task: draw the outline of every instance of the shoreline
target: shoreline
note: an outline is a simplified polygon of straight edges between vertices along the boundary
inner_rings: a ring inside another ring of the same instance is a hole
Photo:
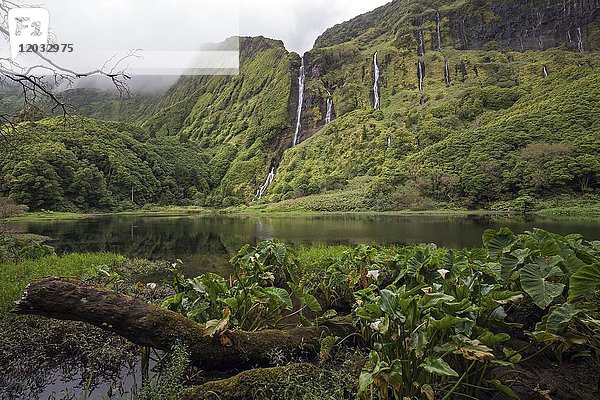
[[[515,218],[533,217],[537,218],[541,217],[548,218],[552,217],[569,218],[595,217],[600,215],[600,210],[590,210],[582,209],[578,212],[568,209],[570,212],[559,212],[554,208],[544,209],[526,214],[516,212],[487,210],[450,210],[446,209],[415,211],[410,210],[390,211],[350,211],[330,212],[303,210],[297,210],[285,211],[231,208],[233,209],[209,209],[197,207],[167,207],[162,209],[138,210],[114,212],[80,213],[43,211],[39,212],[28,212],[9,219],[14,222],[46,220],[75,220],[97,218],[112,216],[131,216],[152,217],[199,216],[260,217],[290,217],[351,215],[374,216],[429,216],[433,217],[440,216],[493,216]]]

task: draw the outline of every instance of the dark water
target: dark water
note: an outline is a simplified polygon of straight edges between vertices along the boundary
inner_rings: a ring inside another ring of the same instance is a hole
[[[362,243],[376,245],[413,244],[433,242],[439,245],[456,248],[481,246],[481,236],[485,229],[506,226],[518,233],[537,227],[560,234],[579,233],[589,240],[600,239],[600,218],[541,217],[532,219],[488,216],[416,216],[352,214],[330,215],[264,216],[185,215],[181,216],[106,216],[75,220],[40,220],[17,223],[20,228],[33,233],[49,236],[58,253],[94,251],[110,251],[133,257],[167,260],[182,259],[187,267],[195,271],[219,271],[226,267],[228,258],[246,243],[254,244],[262,240],[275,238],[293,246],[342,244],[351,245]]]

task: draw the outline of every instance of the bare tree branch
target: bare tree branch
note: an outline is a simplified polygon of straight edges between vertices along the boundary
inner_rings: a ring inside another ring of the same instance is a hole
[[[126,72],[128,68],[127,61],[132,58],[139,58],[139,49],[129,51],[125,56],[118,59],[114,56],[109,59],[98,69],[87,71],[76,71],[58,64],[40,52],[33,52],[40,62],[27,68],[23,67],[13,60],[0,57],[0,77],[15,86],[20,87],[23,101],[22,110],[30,109],[39,110],[37,104],[43,102],[49,103],[52,114],[59,110],[65,118],[71,110],[69,106],[61,97],[61,92],[66,88],[71,88],[76,80],[87,77],[98,76],[109,79],[122,98],[130,95],[128,84],[130,77]],[[10,35],[8,28],[8,13],[10,9],[23,6],[13,0],[0,0],[0,38],[4,38],[8,43]],[[7,141],[10,134],[15,128],[13,115],[0,115],[0,136],[2,140]]]

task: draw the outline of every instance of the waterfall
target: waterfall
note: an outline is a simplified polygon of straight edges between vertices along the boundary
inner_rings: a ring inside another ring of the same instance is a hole
[[[440,14],[441,13],[437,12],[436,17],[436,25],[437,39],[438,45],[437,50],[440,51],[442,50],[441,29],[441,21]]]
[[[419,91],[423,92],[423,82],[425,74],[425,67],[423,62],[419,60],[418,65],[418,75],[419,87]]]
[[[425,48],[423,32],[422,30],[418,30],[417,29],[416,34],[418,45],[418,56],[423,56],[425,53]]]
[[[446,60],[444,72],[445,80],[447,86],[450,86],[451,80],[451,76],[448,63]]]
[[[377,63],[377,58],[378,52],[375,52],[373,59],[374,69],[374,84],[373,88],[374,94],[374,109],[380,109],[380,100],[379,87],[380,71],[379,67]]]
[[[545,78],[549,76],[548,71],[546,65],[543,65],[542,71],[542,75],[544,79]]]
[[[265,181],[262,186],[258,189],[256,194],[255,199],[260,199],[263,197],[271,183],[273,182],[275,175],[275,167],[273,166],[270,171]]]
[[[584,52],[584,48],[582,32],[580,27],[578,27],[577,30],[577,38],[578,42],[577,44],[577,48],[580,53],[582,53]]]
[[[392,140],[391,142],[391,138],[392,137],[388,136],[387,141],[387,147],[390,148],[391,146]]]
[[[327,108],[325,120],[325,124],[329,124],[332,120],[333,108],[333,100],[330,92],[329,96],[331,96],[327,98]]]
[[[298,142],[299,136],[301,129],[301,118],[303,105],[305,82],[305,68],[304,57],[302,57],[301,65],[299,73],[298,82],[299,87],[298,92],[298,100],[297,119],[294,138],[293,143],[294,147]]]

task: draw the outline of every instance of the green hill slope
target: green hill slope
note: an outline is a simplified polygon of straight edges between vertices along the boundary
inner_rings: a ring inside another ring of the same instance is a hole
[[[34,122],[22,123],[0,148],[0,192],[33,210],[88,211],[129,209],[151,203],[168,205],[173,204],[185,205],[203,199],[209,192],[209,173],[207,167],[208,159],[198,144],[191,142],[181,143],[175,138],[150,138],[145,130],[116,122],[105,122],[77,117],[66,119],[56,117]]]
[[[337,199],[334,209],[377,209],[388,210],[453,206],[470,207],[488,207],[494,202],[514,199],[527,195],[540,198],[563,193],[576,196],[597,191],[600,181],[599,122],[600,81],[597,68],[600,58],[597,48],[598,38],[598,8],[590,4],[572,4],[563,13],[563,2],[519,2],[431,1],[425,2],[395,1],[373,12],[332,28],[317,40],[316,48],[305,56],[307,64],[306,107],[303,114],[304,142],[285,153],[267,201],[291,200],[310,195],[314,201],[291,202],[310,209],[326,209],[321,193]],[[379,83],[381,110],[373,110],[374,56],[376,51],[381,72]],[[332,99],[337,119],[324,128],[327,98]],[[583,52],[567,39],[580,28]],[[419,62],[424,74],[421,88],[418,77]],[[537,32],[524,33],[532,23],[537,27]]]
[[[186,202],[217,207],[282,202],[274,207],[285,209],[338,210],[393,210],[455,207],[490,208],[561,196],[597,198],[599,194],[600,88],[600,8],[596,0],[519,1],[515,0],[398,0],[325,31],[317,40],[314,49],[304,55],[305,86],[298,145],[292,147],[298,103],[300,56],[287,52],[282,42],[261,37],[240,39],[240,74],[232,77],[207,76],[183,78],[161,97],[120,100],[78,90],[68,94],[82,114],[103,119],[117,119],[135,124],[124,129],[144,146],[164,159],[156,162],[173,166],[179,162],[170,159],[170,152],[201,158],[198,174],[204,180],[192,190],[169,181],[171,196],[158,195],[164,184],[162,175],[152,171],[158,183],[148,180],[148,195],[139,202]],[[93,129],[107,130],[101,135],[111,148],[112,125],[88,120]],[[263,198],[256,202],[255,195],[273,168],[276,176]],[[377,84],[380,106],[375,110],[375,53],[380,74]],[[126,202],[125,188],[114,188],[118,202]],[[52,128],[59,138],[73,132]],[[35,207],[57,207],[50,199]],[[2,194],[13,194],[13,189],[3,185]],[[145,158],[136,156],[135,161],[144,163]],[[40,126],[56,125],[44,120]]]

